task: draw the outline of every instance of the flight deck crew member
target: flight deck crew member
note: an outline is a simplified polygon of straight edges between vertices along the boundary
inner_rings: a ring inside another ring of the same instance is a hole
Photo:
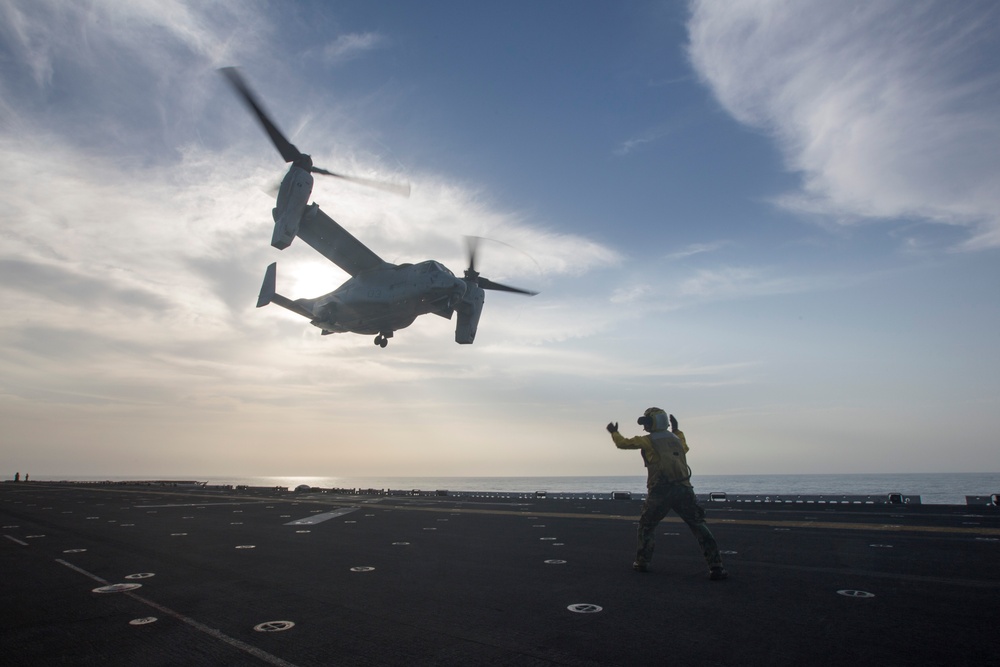
[[[698,541],[710,569],[710,580],[721,580],[727,577],[716,541],[704,520],[704,510],[699,506],[690,480],[691,471],[686,462],[686,453],[689,449],[683,432],[679,430],[677,420],[659,408],[651,407],[637,421],[649,434],[626,438],[619,433],[617,423],[609,423],[606,427],[618,449],[640,449],[647,471],[647,495],[639,521],[636,558],[633,567],[636,571],[646,572],[654,550],[655,528],[670,510],[674,510],[687,525]],[[668,420],[673,432],[668,431]]]

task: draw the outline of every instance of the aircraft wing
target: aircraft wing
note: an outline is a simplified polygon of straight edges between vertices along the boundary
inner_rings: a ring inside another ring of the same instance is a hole
[[[327,215],[317,206],[302,217],[297,233],[298,237],[352,276],[364,271],[384,266],[386,262]]]

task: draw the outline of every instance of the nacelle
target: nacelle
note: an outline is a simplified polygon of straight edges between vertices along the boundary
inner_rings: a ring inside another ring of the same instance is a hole
[[[272,209],[272,214],[275,224],[271,243],[273,247],[280,249],[286,249],[295,238],[304,212],[310,197],[314,179],[311,173],[293,164],[282,181],[277,198],[276,207]]]
[[[485,291],[477,285],[468,282],[468,287],[456,309],[458,315],[455,336],[455,341],[460,344],[472,344],[475,338],[485,298]]]

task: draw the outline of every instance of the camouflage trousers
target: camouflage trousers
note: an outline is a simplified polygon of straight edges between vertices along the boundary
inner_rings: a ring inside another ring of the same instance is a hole
[[[671,509],[683,520],[698,541],[707,562],[710,566],[722,565],[722,559],[715,539],[704,520],[705,512],[698,504],[694,491],[691,487],[675,483],[659,484],[649,490],[639,520],[636,562],[646,564],[651,561],[655,545],[655,528]]]

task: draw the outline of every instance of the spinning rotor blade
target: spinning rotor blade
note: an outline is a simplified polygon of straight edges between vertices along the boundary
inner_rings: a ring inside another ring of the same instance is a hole
[[[310,172],[331,176],[370,187],[394,193],[408,198],[410,194],[410,184],[399,184],[360,177],[335,173],[321,168],[313,167]]]
[[[478,286],[484,289],[509,292],[523,294],[531,296],[538,294],[538,292],[509,286],[494,282],[482,277],[478,279]]]
[[[465,279],[476,284],[483,289],[509,292],[523,294],[531,296],[538,294],[538,292],[509,286],[494,282],[488,279],[481,277],[475,269],[475,263],[476,255],[481,237],[471,236],[465,236],[466,240],[469,258],[469,267],[465,272]]]
[[[294,162],[303,155],[278,129],[263,110],[256,98],[245,82],[237,69],[233,67],[225,67],[220,70],[227,78],[236,91],[240,94],[247,105],[257,116],[261,124],[278,150],[285,162]]]
[[[466,273],[472,273],[478,276],[475,270],[475,259],[481,237],[475,236],[467,236],[465,237],[469,259],[469,268]]]
[[[264,110],[261,104],[244,80],[236,67],[226,67],[220,69],[246,104],[256,116],[286,163],[294,163],[310,172],[334,177],[408,197],[410,193],[410,186],[336,173],[312,165],[311,157],[303,153],[283,135]]]

